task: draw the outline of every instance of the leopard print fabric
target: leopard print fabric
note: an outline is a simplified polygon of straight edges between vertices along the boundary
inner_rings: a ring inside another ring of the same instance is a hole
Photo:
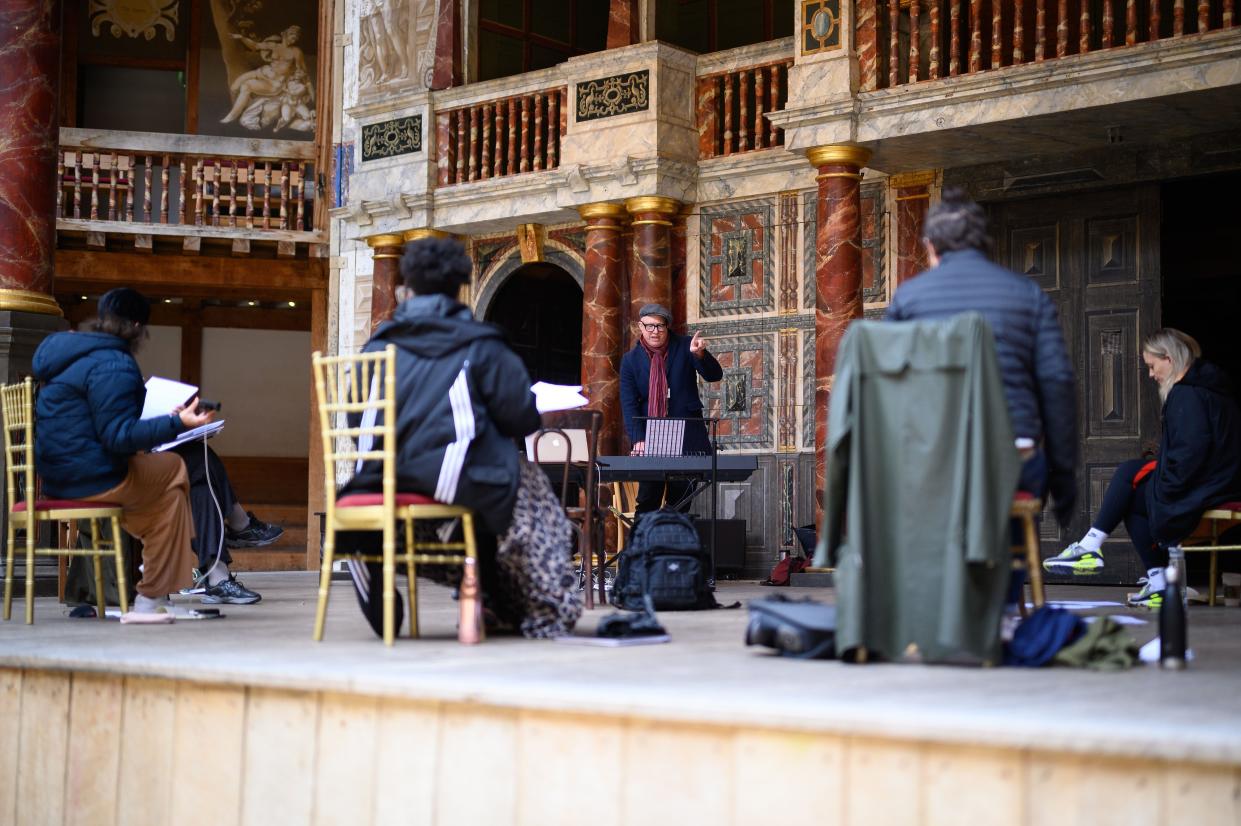
[[[572,527],[553,491],[547,476],[538,466],[522,460],[519,484],[511,524],[498,543],[496,559],[500,587],[488,604],[499,621],[514,624],[526,638],[548,638],[569,634],[582,612],[582,597],[571,561],[573,542]]]
[[[568,634],[581,614],[583,606],[576,570],[572,566],[573,528],[564,513],[545,472],[523,459],[520,466],[519,484],[510,526],[497,542],[494,585],[482,595],[488,632],[518,630],[526,638],[551,638]],[[418,567],[418,576],[455,588],[460,586],[462,573],[461,566],[425,565]],[[420,524],[416,530],[433,530],[431,525]],[[489,560],[480,560],[480,564],[487,565]]]

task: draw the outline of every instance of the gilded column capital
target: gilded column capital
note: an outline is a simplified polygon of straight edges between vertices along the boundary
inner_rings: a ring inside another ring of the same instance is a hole
[[[16,311],[58,316],[63,316],[63,312],[57,301],[51,296],[37,291],[20,289],[0,289],[0,310]]]
[[[608,202],[599,202],[580,206],[578,210],[579,214],[588,224],[600,219],[609,219],[620,222],[628,218],[628,213],[624,205]],[[605,224],[597,228],[612,229],[617,229],[618,227]]]
[[[636,216],[653,214],[662,217],[654,218],[636,218],[632,222],[634,226],[649,224],[672,226],[671,218],[675,216],[681,207],[680,202],[670,198],[659,196],[640,196],[625,200],[625,209],[632,215]]]
[[[401,254],[400,249],[405,244],[401,234],[381,234],[365,238],[366,243],[373,249],[373,259],[399,258]],[[393,252],[393,247],[399,251]]]
[[[405,231],[402,236],[404,242],[410,242],[420,240],[426,238],[453,238],[453,234],[437,229],[423,227],[425,228],[417,228]]]
[[[835,144],[815,147],[808,150],[806,156],[810,163],[817,168],[827,165],[846,165],[853,166],[859,169],[865,166],[873,154],[870,149],[860,146],[848,144]]]

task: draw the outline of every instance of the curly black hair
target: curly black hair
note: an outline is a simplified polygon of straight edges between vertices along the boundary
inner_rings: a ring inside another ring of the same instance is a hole
[[[455,240],[446,238],[426,238],[408,243],[400,260],[399,269],[403,284],[417,295],[440,294],[455,298],[461,286],[469,282],[472,270],[472,263],[461,243]]]
[[[956,250],[975,249],[990,254],[993,248],[993,240],[988,233],[988,222],[984,209],[968,197],[964,189],[957,187],[947,187],[942,192],[940,201],[929,209],[924,220],[923,236],[932,246],[938,255]]]

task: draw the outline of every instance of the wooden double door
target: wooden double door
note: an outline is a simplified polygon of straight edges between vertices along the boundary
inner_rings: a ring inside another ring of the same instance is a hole
[[[994,204],[990,207],[998,262],[1035,280],[1055,302],[1077,378],[1079,453],[1079,504],[1069,530],[1062,532],[1048,511],[1041,524],[1043,556],[1054,555],[1088,529],[1117,463],[1140,456],[1144,446],[1158,439],[1160,408],[1155,384],[1147,378],[1139,350],[1142,339],[1160,326],[1160,201],[1158,184]],[[1106,567],[1102,576],[1087,580],[1100,584],[1134,583],[1144,571],[1122,527],[1111,536],[1104,548]]]

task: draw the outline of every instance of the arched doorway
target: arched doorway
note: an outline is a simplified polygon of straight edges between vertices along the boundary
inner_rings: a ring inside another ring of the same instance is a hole
[[[534,262],[517,267],[503,282],[485,310],[485,319],[503,328],[509,336],[511,346],[522,357],[533,380],[575,385],[580,383],[581,365],[583,292],[577,281],[563,268],[549,262]]]

